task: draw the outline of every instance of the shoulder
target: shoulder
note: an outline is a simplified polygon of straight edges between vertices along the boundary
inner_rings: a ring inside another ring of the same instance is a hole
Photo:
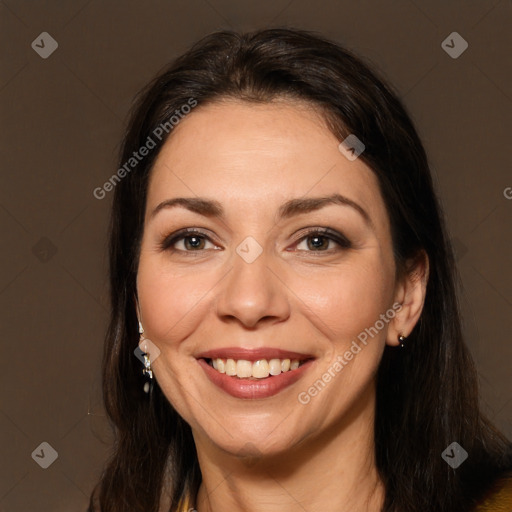
[[[508,512],[512,511],[512,470],[500,476],[492,485],[474,510],[474,512]]]

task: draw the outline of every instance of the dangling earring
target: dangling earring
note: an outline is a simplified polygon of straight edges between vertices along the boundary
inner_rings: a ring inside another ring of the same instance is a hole
[[[400,335],[398,336],[398,340],[400,343],[400,348],[403,349],[405,348],[405,342],[407,338],[402,335]]]
[[[144,367],[142,371],[144,377],[145,377],[146,381],[144,385],[143,389],[145,393],[150,393],[153,388],[153,373],[151,367],[151,363],[150,359],[149,354],[144,352],[142,353],[144,360]],[[143,326],[139,320],[139,335],[140,333],[139,347],[142,351],[141,344],[145,339]]]

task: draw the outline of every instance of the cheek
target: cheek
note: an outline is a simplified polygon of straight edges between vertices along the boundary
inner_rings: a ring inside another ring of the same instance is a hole
[[[155,342],[167,342],[172,339],[179,341],[191,330],[197,321],[198,316],[204,315],[208,308],[208,304],[216,282],[212,275],[203,272],[199,274],[188,269],[182,273],[170,270],[153,259],[141,257],[138,271],[137,284],[139,301],[144,327],[149,337],[152,336]]]
[[[393,279],[392,270],[379,258],[374,258],[360,259],[357,264],[349,264],[330,272],[323,270],[316,275],[298,279],[294,286],[298,296],[304,305],[304,312],[310,311],[309,318],[332,341],[349,342],[367,328],[375,324],[376,320],[389,308],[393,292]]]

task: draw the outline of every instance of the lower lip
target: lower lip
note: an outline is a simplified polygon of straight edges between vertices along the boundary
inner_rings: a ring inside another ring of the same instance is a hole
[[[220,373],[211,366],[203,359],[198,359],[198,363],[201,365],[210,381],[233,397],[245,399],[260,399],[270,397],[275,395],[298,380],[311,365],[314,360],[309,360],[296,369],[287,371],[275,376],[254,380],[241,378]]]

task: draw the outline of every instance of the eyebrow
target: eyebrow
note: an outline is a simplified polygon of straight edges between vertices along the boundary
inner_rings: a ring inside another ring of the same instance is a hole
[[[308,197],[292,199],[281,205],[278,211],[278,219],[282,220],[290,218],[294,216],[315,211],[331,204],[349,207],[358,212],[369,226],[373,228],[373,223],[369,215],[359,204],[348,198],[340,194],[334,194],[329,196],[313,198]],[[194,197],[179,197],[166,200],[158,204],[151,213],[150,216],[152,218],[162,210],[174,207],[182,207],[192,212],[208,217],[216,217],[221,219],[225,218],[224,210],[220,202],[204,198]]]

